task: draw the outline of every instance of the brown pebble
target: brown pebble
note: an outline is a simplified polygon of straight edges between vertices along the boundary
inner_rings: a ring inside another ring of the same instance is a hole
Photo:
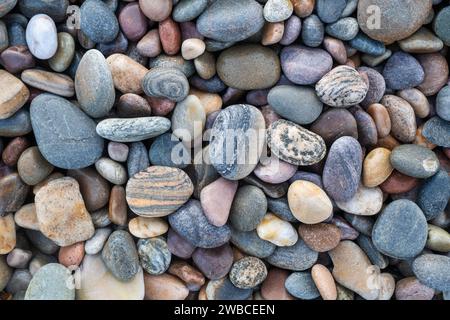
[[[2,155],[2,159],[4,163],[8,166],[15,166],[22,152],[30,146],[30,144],[27,138],[23,137],[16,137],[10,141],[3,151]]]
[[[199,291],[201,287],[205,284],[205,278],[202,273],[192,266],[185,261],[174,261],[170,266],[168,270],[169,273],[179,278],[184,281],[187,287],[191,291]]]
[[[180,50],[181,46],[181,32],[179,27],[177,23],[170,18],[168,18],[159,23],[159,35],[162,46],[164,52],[169,55],[173,55],[177,54]]]
[[[399,172],[394,170],[387,180],[380,185],[381,191],[391,194],[397,194],[404,193],[410,191],[414,188],[419,184],[419,180],[416,178],[410,177]]]
[[[315,0],[290,0],[294,7],[294,9],[295,13],[298,17],[303,18],[307,17],[311,15],[314,9],[315,5]]]
[[[34,202],[23,206],[14,214],[14,218],[16,225],[17,225],[23,228],[40,231],[39,230],[39,225],[36,214],[36,210]]]
[[[264,299],[269,300],[294,300],[294,298],[289,294],[284,285],[285,282],[289,275],[289,273],[287,270],[275,268],[270,269],[266,278],[261,286],[261,294]]]
[[[311,275],[314,282],[323,300],[337,300],[337,290],[335,282],[333,277],[330,271],[324,266],[320,264],[317,264],[312,267],[311,271]]]
[[[397,95],[407,101],[412,106],[417,117],[421,118],[425,118],[429,116],[431,108],[430,104],[428,100],[424,94],[420,90],[414,88],[398,91]]]
[[[277,22],[273,23],[267,22],[263,28],[261,44],[265,46],[272,45],[277,43],[282,39],[284,32],[284,23],[283,21],[281,22]]]
[[[367,111],[370,115],[374,121],[377,129],[378,137],[383,138],[390,134],[391,128],[391,122],[389,114],[387,110],[383,105],[376,103],[371,105],[367,108]]]
[[[216,73],[216,66],[215,57],[212,53],[205,51],[201,56],[197,57],[194,61],[194,65],[198,75],[203,79],[207,80],[212,78]]]
[[[395,138],[401,141],[406,143],[414,141],[415,135],[417,128],[416,119],[414,111],[411,105],[405,100],[399,97],[392,95],[387,95],[383,97],[381,102],[387,109],[391,120],[392,134]]]
[[[127,205],[126,200],[125,189],[121,186],[115,185],[111,190],[109,202],[109,206],[108,217],[111,222],[119,226],[125,226],[127,223]]]
[[[19,79],[5,70],[0,70],[0,120],[9,118],[21,108],[26,103],[28,99],[30,94],[29,90],[25,84]]]
[[[151,115],[152,111],[150,105],[146,99],[136,94],[132,93],[127,93],[120,97],[116,107],[117,113],[119,117],[131,118],[136,117],[147,117]]]
[[[392,150],[396,147],[400,145],[400,144],[395,138],[390,135],[387,136],[379,139],[377,143],[376,147],[382,147],[387,149]]]
[[[339,243],[341,239],[341,232],[339,228],[332,224],[320,223],[318,224],[310,225],[302,224],[298,227],[298,231],[300,236],[311,249],[318,252],[326,252],[335,248]]]
[[[61,247],[59,251],[58,258],[59,263],[67,267],[79,266],[81,263],[84,257],[84,242],[79,242],[72,245],[64,247]]]
[[[10,214],[2,217],[0,214],[0,255],[4,255],[9,253],[15,248],[16,244],[16,230],[13,216],[14,215]]]
[[[106,60],[112,74],[115,88],[123,93],[130,93],[141,94],[143,91],[141,84],[142,80],[149,70],[143,66],[129,57],[123,54],[118,53],[110,56]]]
[[[171,112],[174,108],[176,104],[175,102],[165,98],[150,97],[146,97],[147,100],[151,107],[152,113],[155,116],[165,116]]]
[[[146,300],[183,300],[189,295],[189,291],[185,284],[178,278],[170,274],[152,275],[144,273],[145,297]]]
[[[425,96],[430,96],[435,94],[439,92],[442,87],[447,83],[449,76],[449,67],[445,57],[438,53],[433,53],[429,54],[425,54],[419,55],[417,57],[425,73],[425,77],[423,82],[417,87]]]
[[[375,148],[365,157],[363,165],[363,180],[364,186],[371,188],[379,185],[385,181],[391,174],[394,169],[393,168],[390,161],[391,150],[384,148]]]

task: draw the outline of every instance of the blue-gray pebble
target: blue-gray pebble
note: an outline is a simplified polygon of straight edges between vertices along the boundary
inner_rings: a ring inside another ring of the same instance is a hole
[[[413,270],[414,274],[418,279],[422,283],[427,286],[434,289],[442,291],[450,291],[450,257],[442,255],[434,254],[424,254],[414,260],[413,265]]]
[[[265,259],[267,262],[274,266],[284,269],[296,271],[302,271],[306,270],[310,268],[317,262],[318,256],[318,252],[314,251],[308,247],[302,239],[299,239],[295,245],[287,247],[277,247],[272,255]]]
[[[436,154],[431,150],[422,146],[411,144],[404,144],[406,145],[401,145],[393,149],[390,158],[391,165],[400,172],[409,176],[419,178],[428,178],[434,175],[439,170],[440,164]]]
[[[450,86],[445,86],[445,87],[441,89],[437,96],[436,101],[436,112],[438,116],[444,120],[449,121],[450,121]]]
[[[372,262],[372,264],[376,265],[381,269],[382,269],[386,268],[389,264],[389,259],[380,252],[378,250],[374,245],[370,237],[360,234],[360,235],[357,239],[357,243],[366,254],[371,262]]]
[[[294,272],[286,279],[285,283],[285,287],[290,294],[297,298],[305,300],[312,300],[318,298],[320,294],[313,280],[310,272]]]
[[[279,217],[283,220],[291,222],[296,222],[298,221],[293,215],[289,207],[288,203],[287,198],[283,198],[275,199],[268,197],[270,198],[267,198],[268,207],[268,211],[278,216]]]
[[[245,232],[239,231],[234,228],[231,228],[231,242],[238,248],[245,253],[251,256],[259,258],[265,258],[271,255],[275,251],[276,246],[270,242],[262,239],[257,235],[256,231]]]
[[[258,224],[260,223],[267,211],[267,200],[263,191],[258,187],[250,185],[246,185],[239,188],[236,192],[230,211],[229,221],[233,227],[240,231],[250,231],[255,230]]]
[[[331,24],[328,24],[325,29],[326,33],[335,38],[345,41],[351,40],[356,37],[359,31],[359,27],[358,23],[356,19],[352,17],[346,17],[339,20]]]
[[[173,19],[178,22],[185,22],[193,20],[199,16],[206,8],[208,4],[208,0],[180,0],[174,8],[172,14]]]
[[[36,272],[27,289],[25,296],[25,300],[75,300],[75,286],[71,286],[73,283],[73,277],[69,269],[60,264],[55,263],[51,263],[42,267]]]
[[[361,52],[376,56],[378,56],[383,55],[386,51],[385,45],[381,42],[370,38],[363,33],[359,31],[358,35],[351,40],[349,41],[349,45],[355,49]]]
[[[301,33],[301,37],[304,44],[309,47],[317,47],[321,45],[324,39],[325,29],[324,25],[317,16],[313,14],[308,17],[304,20]]]
[[[96,43],[105,43],[113,41],[117,37],[119,30],[119,26],[118,21],[113,11],[101,0],[86,0],[80,8],[80,26],[83,33],[91,40]]]
[[[441,170],[432,177],[427,179],[421,186],[418,192],[417,199],[417,203],[424,213],[427,220],[431,220],[435,218],[443,212],[447,205],[450,197],[450,179],[447,172],[445,170]]]
[[[160,237],[155,237],[157,238],[140,239],[137,244],[138,252],[142,268],[148,273],[154,275],[158,275],[162,274],[167,271],[170,265],[171,259],[171,253],[165,240]]]
[[[385,80],[387,87],[393,90],[402,90],[411,88],[415,87],[419,85],[423,82],[425,74],[423,69],[419,62],[411,55],[404,52],[400,51],[393,54],[388,60],[385,65],[383,72],[383,76]]]
[[[142,142],[135,142],[131,143],[127,160],[127,168],[129,177],[133,177],[137,173],[149,167],[150,165],[148,154],[147,150],[145,146]]]
[[[316,11],[320,19],[325,23],[332,23],[337,21],[341,17],[342,13],[346,7],[348,1],[344,0],[316,0]]]
[[[21,109],[12,116],[6,119],[0,119],[0,136],[5,137],[14,137],[26,135],[32,131],[32,127],[29,113],[26,109]]]
[[[60,22],[64,20],[66,16],[68,5],[69,7],[69,0],[20,0],[19,3],[20,12],[27,17],[30,18],[37,14],[45,14],[49,16],[56,22]]]
[[[157,165],[171,167],[181,168],[186,168],[190,164],[191,160],[190,153],[187,149],[182,142],[179,141],[177,137],[170,133],[165,133],[155,139],[150,148],[149,153],[149,158],[152,165]]]
[[[444,120],[437,116],[435,116],[427,121],[424,126],[422,133],[425,138],[430,142],[437,145],[442,147],[449,148],[450,146],[450,122]]]

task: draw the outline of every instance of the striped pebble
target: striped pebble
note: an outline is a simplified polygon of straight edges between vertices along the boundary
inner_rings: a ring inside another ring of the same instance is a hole
[[[346,66],[340,66],[335,68],[325,75],[316,85],[316,92],[321,101],[329,106],[338,107],[349,107],[358,104],[364,100],[368,91],[368,85],[357,71],[353,68]]]
[[[166,216],[174,212],[180,207],[189,199],[193,192],[193,185],[187,174],[182,170],[175,168],[159,166],[153,166],[134,175],[128,182],[126,188],[126,199],[128,204],[133,212],[140,216],[147,217],[161,217]]]

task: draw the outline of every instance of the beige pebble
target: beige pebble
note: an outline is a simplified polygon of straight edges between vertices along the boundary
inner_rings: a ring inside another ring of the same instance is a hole
[[[33,194],[37,194],[37,193],[41,188],[45,186],[51,181],[64,177],[65,176],[61,173],[59,172],[55,172],[51,174],[46,178],[46,179],[33,187]]]
[[[363,180],[364,186],[369,187],[375,187],[381,184],[389,177],[393,170],[393,168],[390,162],[390,157],[391,151],[385,148],[376,148],[368,154],[364,160],[363,167]]]
[[[16,231],[14,219],[12,214],[10,214],[0,218],[0,255],[7,254],[13,250],[16,245]]]
[[[221,96],[218,94],[206,92],[193,88],[191,88],[189,94],[190,95],[195,95],[200,101],[202,105],[206,115],[212,114],[211,113],[219,110],[222,108],[223,102]]]
[[[271,213],[267,213],[263,218],[256,230],[259,237],[264,240],[268,241],[276,245],[281,247],[286,246],[292,246],[297,242],[298,238],[298,234],[294,227],[290,223],[279,218]]]
[[[191,38],[183,41],[181,48],[181,52],[184,59],[187,60],[192,60],[200,56],[205,52],[206,46],[204,42],[200,39],[195,38]]]
[[[197,57],[194,61],[194,65],[197,72],[200,77],[206,80],[207,80],[213,77],[216,73],[216,65],[215,56],[211,53],[207,51],[205,51],[201,56]]]
[[[356,215],[369,216],[375,215],[382,209],[383,201],[383,193],[380,188],[376,187],[372,188],[365,187],[361,182],[358,187],[357,191],[353,197],[347,201],[336,201],[336,205],[345,212]]]
[[[450,234],[445,230],[439,227],[429,224],[428,227],[428,238],[426,243],[426,247],[434,251],[442,252],[446,253],[450,251]]]
[[[36,214],[36,210],[34,202],[23,206],[14,214],[14,220],[17,225],[23,228],[34,230],[39,230],[39,225]]]
[[[22,81],[16,77],[4,70],[0,70],[0,119],[5,119],[10,117],[24,105],[27,101],[29,97],[30,93],[28,89]]]
[[[397,95],[407,101],[412,106],[417,117],[421,118],[425,118],[429,116],[431,109],[430,103],[427,98],[420,90],[413,88],[399,91]]]
[[[145,296],[145,300],[183,300],[189,295],[189,291],[185,284],[178,278],[172,275],[166,273],[159,275],[151,275],[146,273],[144,274]]]
[[[118,54],[110,55],[106,60],[112,74],[115,88],[123,93],[130,93],[141,94],[143,91],[141,84],[142,80],[149,70],[143,66],[129,57],[123,54]]]
[[[317,264],[312,267],[311,271],[311,275],[314,282],[317,288],[318,289],[323,300],[337,300],[337,291],[333,276],[329,270],[324,266],[320,264]]]
[[[130,233],[134,236],[138,238],[151,238],[159,236],[165,234],[168,230],[169,227],[167,222],[161,218],[145,217],[137,217],[130,220],[128,226]]]
[[[262,39],[261,41],[262,45],[267,46],[272,45],[278,43],[282,39],[284,32],[284,22],[282,21],[280,22],[276,22],[272,23],[268,22],[265,25],[263,29],[262,35]]]

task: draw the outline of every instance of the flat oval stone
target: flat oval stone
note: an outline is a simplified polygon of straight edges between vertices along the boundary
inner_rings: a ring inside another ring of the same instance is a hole
[[[123,93],[130,93],[141,94],[143,91],[142,82],[148,71],[146,67],[142,65],[126,55],[121,53],[116,53],[111,55],[107,58],[107,62],[112,75],[115,88]]]
[[[335,60],[339,63],[344,64],[347,62],[348,58],[346,49],[343,41],[333,38],[326,36],[324,39],[324,44],[323,42],[324,47],[329,53],[333,58]]]
[[[139,259],[140,257],[140,263],[143,269],[148,273],[152,275],[158,275],[162,274],[167,271],[170,265],[171,261],[171,255],[166,242],[163,238],[157,237],[156,238],[146,239],[140,239],[137,244]]]
[[[413,270],[414,274],[420,282],[428,287],[432,288],[436,290],[445,291],[450,291],[450,273],[447,271],[450,270],[450,258],[446,256],[435,254],[424,254],[415,259],[412,265]]]
[[[448,80],[449,74],[449,68],[448,63],[444,56],[439,53],[431,53],[429,54],[422,54],[417,56],[417,60],[418,59],[425,73],[425,77],[423,82],[417,87],[421,92],[427,96],[430,96],[438,93],[441,88],[445,86]]]
[[[364,160],[363,167],[363,182],[366,187],[375,187],[381,184],[392,174],[393,168],[391,165],[390,160],[391,151],[385,148],[376,148],[369,153]]]
[[[363,0],[358,3],[358,10],[357,12],[358,22],[362,31],[374,39],[387,43],[391,43],[406,38],[418,30],[427,19],[432,6],[432,0],[427,0],[423,1],[419,0],[415,0],[401,6],[399,6],[392,2],[387,0]],[[377,11],[379,15],[379,20],[374,20],[373,13],[370,6],[377,6]],[[381,24],[376,22],[381,20]]]
[[[276,247],[274,243],[261,239],[258,235],[256,231],[242,232],[232,228],[231,231],[231,243],[237,247],[243,252],[249,255],[254,256],[260,258],[265,258],[271,255],[274,251]]]
[[[282,183],[288,180],[295,174],[297,170],[297,166],[295,166],[286,162],[282,161],[275,157],[271,157],[266,164],[260,164],[255,168],[254,173],[257,177],[263,181],[268,183],[275,184]]]
[[[344,136],[349,136],[358,139],[358,130],[356,121],[353,115],[346,109],[330,108],[330,109],[322,113],[316,121],[311,125],[310,130],[315,133],[322,137],[326,144],[326,145],[330,145],[336,140]]]
[[[126,5],[120,12],[118,17],[118,21],[122,31],[129,40],[133,41],[137,41],[141,39],[146,32],[148,23],[146,17],[142,12],[137,1]]]
[[[387,95],[382,98],[381,104],[385,106],[388,111],[391,120],[392,128],[392,133],[394,137],[403,142],[411,142],[415,139],[415,135],[417,128],[416,120],[414,111],[411,105],[405,100],[399,97],[392,95]]]
[[[296,231],[292,225],[288,222],[281,219],[275,215],[271,213],[267,213],[263,218],[259,224],[256,229],[258,236],[262,239],[270,242],[274,244],[278,247],[289,247],[294,245],[298,240],[298,235]]]
[[[52,18],[55,22],[59,22],[63,21],[66,16],[69,3],[69,0],[20,0],[19,3],[20,12],[27,17],[30,18],[37,14],[42,13],[46,14]],[[10,2],[18,2],[16,1],[7,1]]]
[[[421,186],[418,192],[417,199],[417,203],[422,210],[428,221],[435,218],[444,211],[448,203],[450,196],[450,179],[446,171],[440,170],[433,176],[427,179]]]
[[[146,169],[150,164],[147,150],[145,146],[142,142],[135,142],[131,143],[128,157],[127,161],[127,165],[128,175],[130,177],[134,176],[137,173]]]
[[[173,19],[178,22],[185,22],[193,20],[199,16],[206,8],[208,5],[208,0],[196,0],[192,1],[186,0],[181,0],[174,8],[172,12]]]
[[[314,14],[304,19],[301,33],[301,37],[304,44],[309,47],[317,47],[321,45],[324,39],[325,27],[324,25],[317,15]]]
[[[286,119],[301,125],[310,124],[318,118],[322,111],[323,105],[316,95],[314,89],[307,87],[282,85],[272,88],[270,91],[267,98],[270,105],[275,111],[279,115]]]
[[[408,38],[398,41],[400,48],[404,51],[410,53],[431,53],[441,51],[444,45],[443,41],[425,27],[422,27],[416,32]],[[444,11],[445,10],[440,10],[439,14]]]
[[[146,95],[159,98],[163,97],[176,102],[182,101],[187,97],[189,90],[189,83],[183,72],[178,69],[172,68],[162,68],[160,67],[151,69],[145,76],[142,81],[142,86]]]
[[[275,155],[282,160],[295,165],[305,166],[314,164],[320,162],[325,157],[326,149],[325,143],[320,136],[292,122],[285,120],[278,120],[270,125],[267,132],[267,142],[273,153]]]
[[[29,89],[25,85],[22,81],[14,76],[8,72],[4,70],[0,70],[0,85],[3,89],[0,95],[0,120],[9,118],[17,112],[27,101],[30,95]]]
[[[404,90],[398,92],[397,95],[407,101],[412,106],[417,117],[421,118],[425,118],[429,116],[431,110],[431,106],[426,96],[418,89],[413,88]]]
[[[24,300],[75,300],[75,288],[68,285],[74,281],[72,274],[67,268],[60,264],[55,263],[51,263],[41,267],[33,277],[26,291]]]
[[[287,195],[290,209],[294,216],[301,222],[307,224],[316,224],[327,220],[333,214],[333,206],[331,201],[323,190],[312,182],[301,180],[297,180],[291,184]]]
[[[132,235],[138,238],[142,238],[143,239],[156,237],[165,234],[168,230],[168,226],[167,222],[160,218],[153,218],[137,217],[130,220],[128,224],[128,227]]]
[[[259,3],[253,0],[225,0],[213,3],[197,18],[197,28],[199,33],[208,38],[223,42],[237,42],[248,38],[261,30],[264,24],[263,9]],[[229,25],[234,25],[231,30]]]
[[[114,184],[119,185],[125,184],[127,180],[127,176],[125,168],[121,164],[106,157],[103,157],[95,162],[95,167],[98,173],[104,178],[110,182]]]
[[[0,55],[0,64],[4,66],[7,71],[13,73],[17,73],[22,71],[26,69],[33,68],[35,67],[35,60],[33,56],[26,45],[19,45],[15,46],[11,46],[3,51]]]
[[[291,17],[285,21],[284,27],[284,31],[280,40],[279,43],[285,46],[287,46],[291,44],[299,37],[301,30],[302,25],[301,20],[298,16],[294,15],[291,15]]]
[[[298,228],[298,231],[300,236],[309,248],[317,252],[327,252],[333,249],[338,245],[341,240],[341,233],[340,229],[336,226],[332,224],[322,223],[309,225],[305,224],[301,224]]]
[[[328,72],[332,69],[333,63],[332,57],[324,49],[313,48],[297,45],[291,45],[293,46],[288,46],[282,49],[280,58],[283,72],[289,80],[296,84],[305,85],[315,84],[317,82]]]
[[[295,245],[287,247],[277,247],[272,255],[265,260],[272,265],[283,269],[295,271],[302,271],[306,270],[310,268],[317,262],[318,256],[318,252],[314,251],[307,246],[303,240],[299,239]]]
[[[262,190],[254,186],[243,186],[237,190],[231,207],[229,221],[234,228],[240,231],[250,231],[255,230],[267,211],[267,200]]]
[[[279,59],[275,52],[268,48],[254,44],[247,44],[234,46],[222,52],[218,58],[216,66],[218,75],[225,84],[231,87],[243,90],[265,89],[273,86],[279,80],[281,71]]]
[[[29,185],[36,185],[42,181],[52,172],[54,167],[49,163],[45,160],[39,151],[38,147],[32,147],[25,150],[21,155],[19,159],[17,164],[17,168],[18,172],[21,177],[22,181]]]
[[[149,152],[149,156],[150,162],[154,165],[165,166],[170,167],[174,167],[182,169],[188,166],[191,162],[190,153],[185,146],[181,143],[177,137],[170,133],[165,133],[155,139],[150,148]]]
[[[192,256],[192,258],[195,264],[200,270],[208,279],[215,280],[225,277],[229,272],[232,266],[233,262],[233,251],[227,243],[219,247],[210,249],[198,248],[195,251]]]
[[[379,102],[383,97],[386,90],[386,85],[385,80],[379,72],[374,69],[366,67],[361,67],[357,69],[363,76],[367,76],[369,83],[369,89],[365,98],[361,103],[361,106],[366,107]]]
[[[97,254],[103,249],[104,245],[112,232],[112,230],[108,228],[98,228],[95,232],[91,239],[87,240],[85,243],[85,250],[86,254],[91,255],[95,255]]]
[[[400,280],[396,283],[395,296],[396,300],[432,300],[435,293],[433,289],[428,287],[420,282],[416,277],[408,277]]]
[[[239,180],[249,175],[255,168],[259,161],[263,146],[265,142],[265,121],[260,111],[256,108],[250,105],[241,104],[230,106],[220,112],[216,119],[212,128],[209,149],[209,154],[211,163],[220,175],[230,180]],[[231,142],[230,141],[234,141],[232,151],[225,147]]]
[[[66,70],[70,65],[73,59],[75,52],[75,42],[72,36],[68,33],[64,32],[61,32],[57,34],[58,40],[58,48],[54,56],[49,60],[49,64],[50,68],[56,72],[62,72]]]
[[[329,151],[322,175],[324,188],[328,195],[336,201],[347,201],[353,197],[356,194],[361,175],[362,167],[362,152],[361,147],[357,140],[351,137],[341,137],[334,142]]]
[[[57,30],[54,22],[48,15],[44,14],[37,14],[31,18],[27,26],[26,31],[26,40],[28,47],[30,51],[36,58],[44,60],[48,59],[54,56],[57,50],[58,44],[57,34]]]
[[[104,56],[97,49],[91,49],[84,54],[78,66],[75,77],[75,88],[77,99],[83,111],[93,118],[98,118],[106,116],[113,107],[115,99],[115,90],[112,75]]]
[[[358,106],[354,106],[350,108],[350,109],[356,121],[358,130],[358,140],[362,146],[372,146],[377,144],[378,139],[378,135],[376,125],[374,121],[371,116],[360,107]]]
[[[387,87],[393,90],[401,90],[405,89],[412,88],[419,85],[423,82],[424,78],[424,72],[421,66],[417,60],[411,55],[407,53],[401,52],[396,52],[390,57],[385,65],[383,72]]]
[[[354,49],[372,56],[379,56],[385,54],[386,50],[386,49],[383,43],[379,41],[373,39],[367,36],[365,33],[359,32],[356,37],[349,41],[349,45]]]
[[[181,32],[179,27],[177,23],[173,21],[169,16],[168,18],[164,20],[159,22],[159,28],[158,26],[159,35],[163,51],[169,55],[173,55],[177,54],[180,50],[181,44]]]
[[[169,16],[172,11],[173,6],[172,1],[168,0],[161,0],[151,1],[139,0],[139,5],[144,14],[148,17],[147,18],[153,21],[160,21],[165,20]]]
[[[359,29],[358,23],[356,19],[352,17],[347,17],[340,19],[333,23],[327,25],[325,29],[326,33],[335,38],[345,41],[351,40],[357,36]]]
[[[117,142],[137,142],[159,136],[170,129],[171,123],[167,118],[159,117],[142,117],[138,118],[111,118],[103,120],[97,124],[96,131],[98,135],[106,139]]]
[[[113,41],[117,36],[119,32],[119,23],[114,13],[103,1],[95,0],[88,0],[83,3],[80,8],[80,27],[83,33],[91,40],[96,43],[107,43]]]
[[[127,232],[123,230],[114,231],[109,237],[101,253],[102,259],[105,265],[116,278],[122,281],[131,281],[140,270],[139,261],[139,257],[132,236]]]
[[[16,246],[17,240],[16,233],[16,229],[14,219],[12,213],[5,216],[2,214],[0,217],[0,229],[2,236],[0,240],[0,254],[3,255],[10,253]]]
[[[353,68],[346,66],[340,66],[335,68],[325,75],[316,85],[316,92],[321,101],[326,104],[335,107],[347,107],[358,104],[364,100],[369,89],[367,84],[358,72]]]
[[[383,194],[380,188],[376,187],[370,188],[363,186],[365,185],[360,184],[354,196],[350,199],[346,201],[336,201],[336,205],[342,210],[347,213],[364,216],[371,216],[377,214],[381,210],[383,203]]]
[[[427,178],[433,176],[438,171],[440,166],[439,161],[434,152],[424,147],[410,144],[408,145],[402,145],[397,147],[392,151],[390,159],[393,167],[402,173],[414,178]]]
[[[380,138],[384,138],[388,136],[391,131],[392,126],[389,114],[386,108],[382,105],[378,103],[373,103],[375,104],[372,104],[366,109],[367,111],[373,119],[377,128],[378,137]]]
[[[438,116],[444,120],[449,121],[450,121],[450,86],[447,86],[440,90],[440,91],[437,96],[436,101],[436,112]]]
[[[133,212],[144,217],[160,217],[169,215],[179,208],[189,199],[193,192],[193,185],[189,177],[182,170],[175,168],[156,166],[152,166],[138,173],[129,179],[126,188],[126,197],[128,205]]]
[[[38,89],[61,96],[66,97],[72,97],[75,93],[73,80],[68,76],[64,74],[51,72],[38,69],[29,69],[22,72],[21,77],[22,81],[31,86]]]
[[[312,300],[318,298],[320,294],[311,276],[311,272],[294,272],[286,279],[285,286],[288,292],[293,296],[303,300]]]
[[[263,282],[267,276],[267,269],[264,263],[259,259],[255,257],[244,257],[234,263],[230,271],[229,277],[231,282],[237,287],[243,289],[249,289],[253,288],[257,286]]]
[[[192,245],[192,244],[182,237],[172,229],[169,229],[169,231],[167,237],[167,241],[169,249],[170,250],[172,254],[183,259],[190,259],[192,255],[196,248],[196,247]]]
[[[425,217],[419,207],[411,201],[402,199],[391,202],[382,212],[378,218],[373,228],[372,235],[372,240],[374,244],[381,253],[394,258],[401,259],[413,258],[420,254],[424,248],[427,239],[428,229]]]
[[[438,37],[443,40],[443,41],[447,46],[450,45],[450,34],[449,36],[448,31],[450,28],[449,20],[450,18],[450,9],[449,7],[445,7],[437,13],[436,17],[435,17],[433,25],[433,29]]]
[[[221,246],[229,241],[231,234],[230,228],[226,225],[219,227],[211,225],[207,220],[202,210],[200,202],[196,200],[190,200],[174,213],[169,216],[169,224],[176,232],[188,241],[195,246],[202,248],[215,248]]]
[[[65,99],[49,94],[41,94],[32,101],[30,110],[31,112],[31,120],[38,147],[44,158],[56,167],[67,169],[77,169],[86,167],[91,165],[102,155],[104,142],[103,139],[96,134],[94,121],[87,116],[77,107]],[[60,111],[55,113],[56,108]]]
[[[340,0],[336,1],[332,0],[316,0],[316,10],[319,17],[324,23],[332,23],[337,21],[341,17],[342,13],[346,7],[347,3],[347,0]]]
[[[430,142],[439,146],[446,147],[450,147],[450,122],[442,119],[438,117],[433,117],[426,122],[423,129],[422,133],[425,138]]]

